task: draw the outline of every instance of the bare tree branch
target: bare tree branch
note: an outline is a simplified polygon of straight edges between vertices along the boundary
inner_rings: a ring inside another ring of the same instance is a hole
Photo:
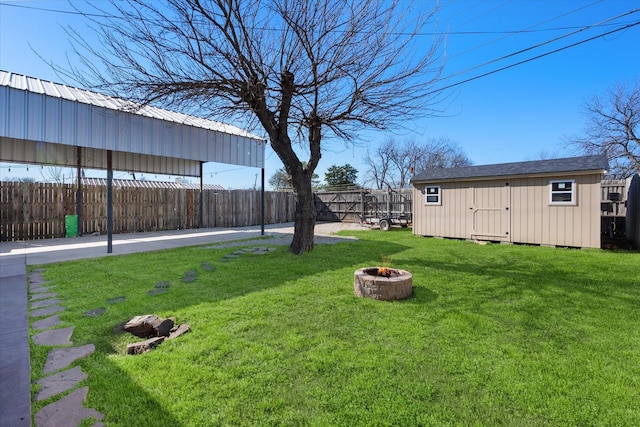
[[[425,40],[418,34],[431,24],[435,12],[422,1],[381,0],[168,0],[161,2],[146,0],[109,0],[109,6],[88,1],[82,11],[101,40],[100,46],[92,46],[77,29],[68,29],[77,62],[70,62],[67,69],[57,68],[85,86],[127,99],[138,105],[155,104],[206,117],[235,121],[263,131],[291,177],[297,200],[296,224],[292,251],[300,253],[312,248],[315,214],[310,180],[321,158],[323,143],[328,138],[337,137],[347,142],[354,141],[363,127],[388,129],[414,118],[432,115],[438,97],[432,89],[441,72],[440,39]],[[294,143],[306,145],[310,157],[303,162],[294,150]]]
[[[608,90],[604,96],[593,97],[585,106],[585,113],[588,120],[582,136],[574,137],[568,141],[585,154],[605,154],[610,162],[611,169],[610,174],[616,177],[625,178],[640,171],[640,141],[638,133],[640,118],[640,82],[636,79],[632,86],[619,84]]]

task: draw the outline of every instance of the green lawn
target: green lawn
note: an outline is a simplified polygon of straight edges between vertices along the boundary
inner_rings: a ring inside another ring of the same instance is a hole
[[[56,291],[67,307],[62,319],[76,326],[72,339],[75,345],[94,343],[98,351],[77,363],[90,377],[84,382],[90,389],[87,405],[105,414],[106,426],[425,426],[458,425],[557,426],[632,426],[640,423],[640,254],[508,245],[478,245],[468,242],[415,237],[409,230],[375,231],[346,232],[361,239],[335,245],[319,245],[310,253],[294,257],[284,246],[264,255],[244,255],[223,263],[219,259],[238,248],[215,249],[191,248],[48,265],[43,275],[57,285]],[[382,256],[392,258],[391,266],[413,273],[414,297],[400,302],[386,302],[354,297],[353,273],[357,268],[379,265]],[[116,326],[136,315],[151,313],[176,317],[178,323],[189,323],[193,331],[144,355],[125,356],[125,345],[139,339],[119,332]],[[47,350],[31,346],[33,378],[40,378]],[[159,281],[170,281],[168,293],[151,296],[146,294]],[[108,309],[100,317],[84,317],[83,313],[100,306]],[[180,281],[187,270],[198,270],[196,282]],[[126,295],[125,302],[106,304],[108,299]],[[202,261],[216,266],[215,271],[204,271]],[[50,402],[34,403],[34,411]]]

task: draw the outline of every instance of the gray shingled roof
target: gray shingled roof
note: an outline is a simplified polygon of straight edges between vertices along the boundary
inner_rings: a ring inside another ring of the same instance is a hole
[[[602,155],[588,156],[543,160],[474,166],[455,168],[447,168],[429,169],[418,173],[413,176],[411,183],[453,180],[487,178],[517,175],[532,175],[556,173],[586,172],[591,171],[595,173],[607,170],[609,166],[606,157]]]

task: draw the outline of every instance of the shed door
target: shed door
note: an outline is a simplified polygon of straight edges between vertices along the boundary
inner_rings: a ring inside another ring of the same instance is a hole
[[[508,183],[503,182],[501,183],[475,183],[471,188],[472,195],[471,200],[472,205],[469,210],[470,215],[469,219],[471,232],[471,238],[483,240],[510,241],[510,192]]]

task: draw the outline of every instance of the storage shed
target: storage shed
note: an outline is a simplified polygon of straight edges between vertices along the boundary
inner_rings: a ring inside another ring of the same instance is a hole
[[[601,181],[609,165],[605,156],[584,156],[580,157],[442,169],[429,169],[416,174],[411,180],[413,187],[413,231],[414,235],[560,246],[600,248]]]

